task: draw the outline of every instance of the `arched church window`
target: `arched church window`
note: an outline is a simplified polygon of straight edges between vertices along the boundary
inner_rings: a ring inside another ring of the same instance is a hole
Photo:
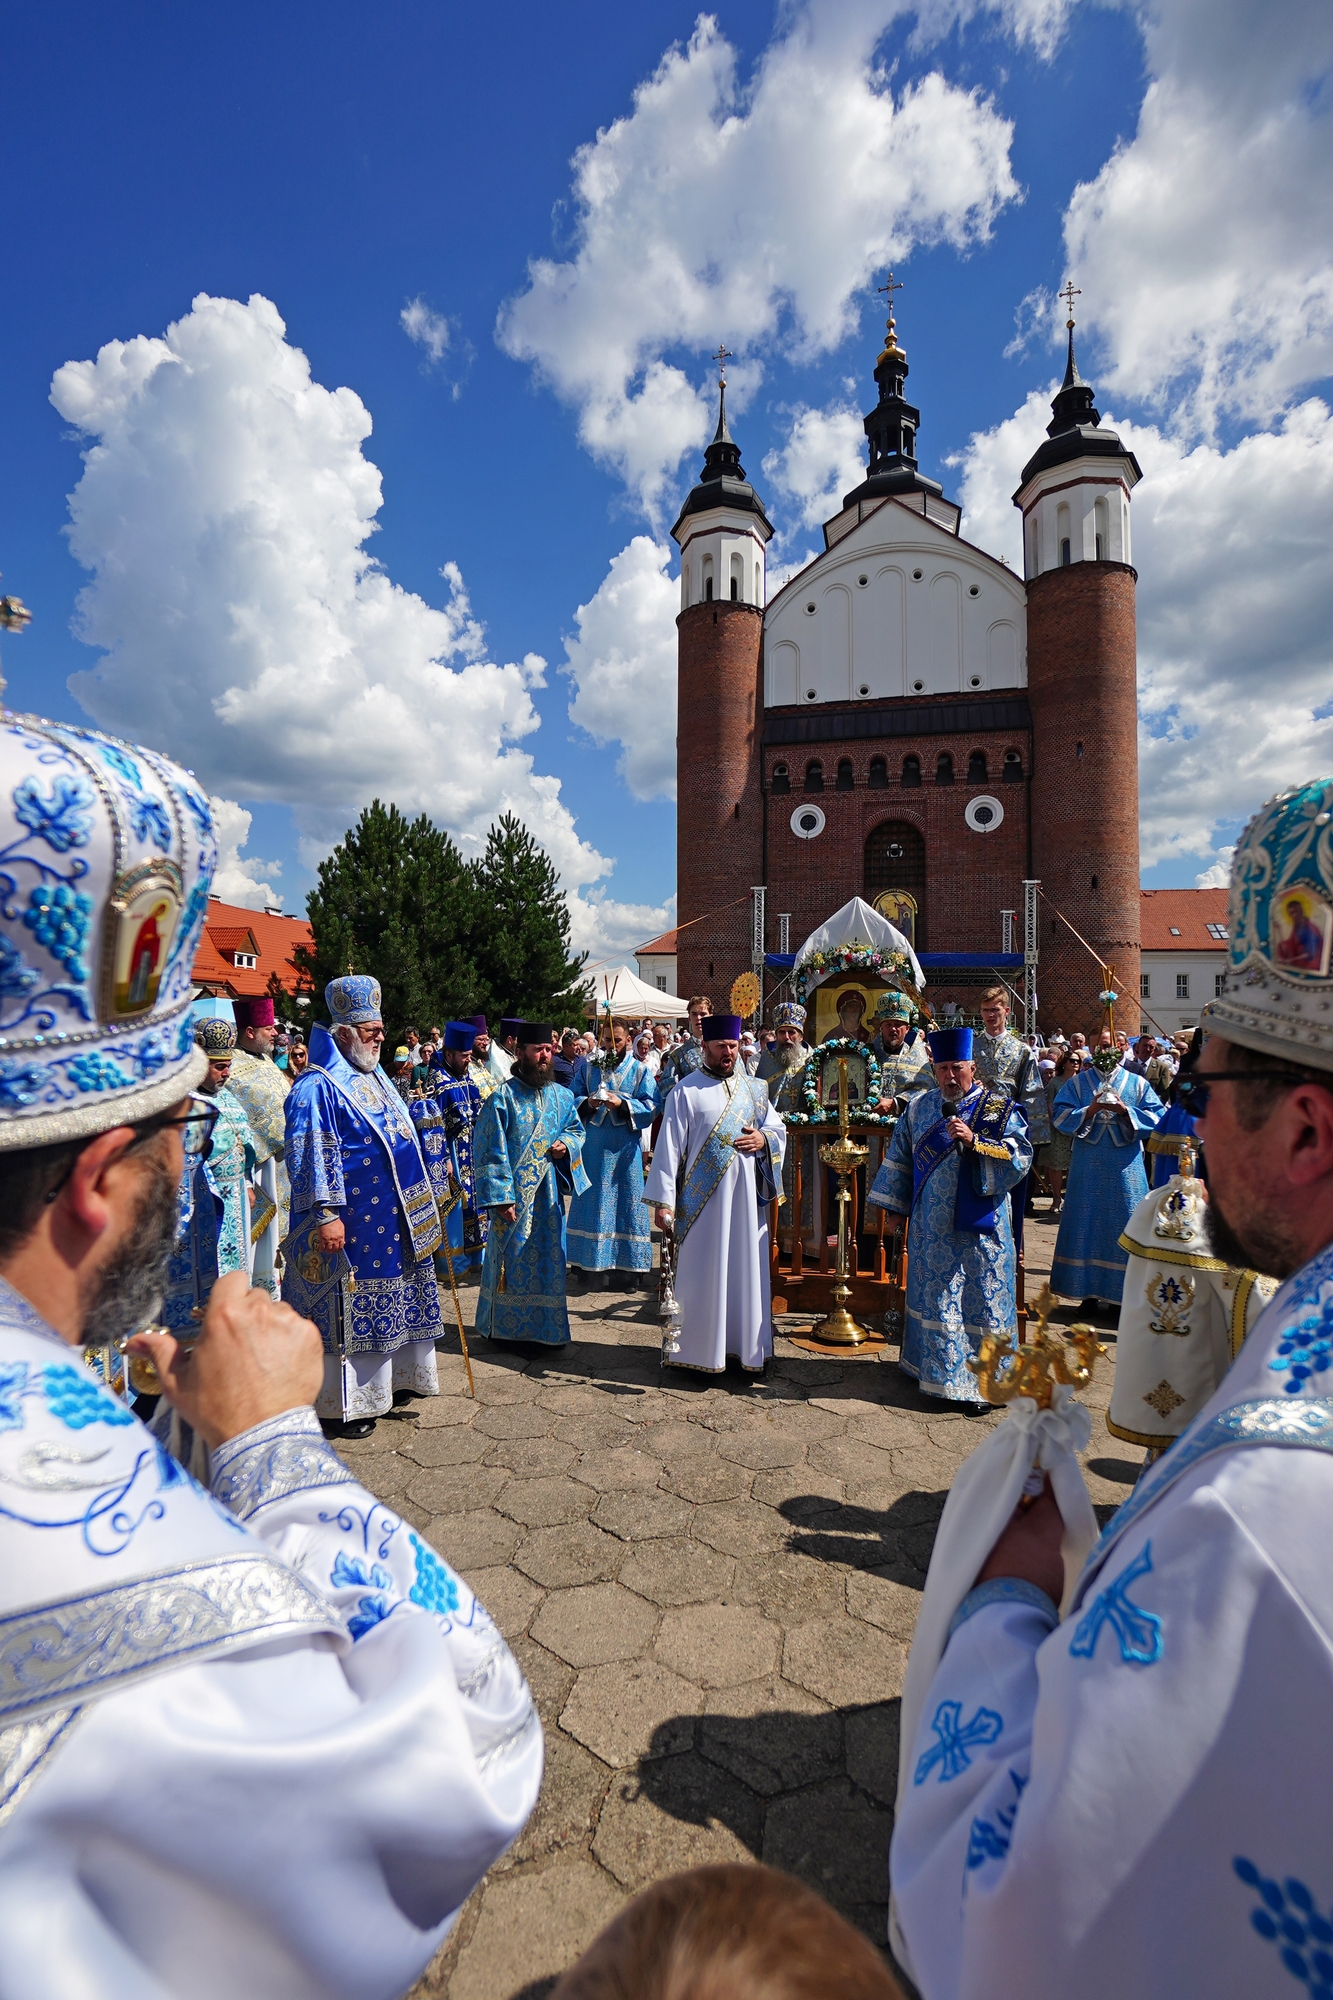
[[[1098,498],[1094,506],[1095,544],[1097,561],[1105,560],[1109,553],[1109,515],[1106,499]]]
[[[781,762],[774,765],[772,776],[772,792],[777,793],[790,793],[790,782],[789,769],[786,763]]]
[[[887,889],[906,891],[914,898],[918,912],[914,927],[913,941],[919,950],[925,943],[925,918],[926,865],[925,842],[920,830],[907,821],[887,820],[874,827],[867,837],[864,852],[864,895],[870,903]]]
[[[885,757],[875,757],[870,760],[868,776],[868,787],[875,789],[886,788],[888,783],[887,764]]]
[[[709,573],[705,578],[705,602],[712,602],[714,597],[713,577]]]
[[[954,781],[954,770],[952,756],[946,752],[942,752],[938,757],[935,781],[937,785],[952,785]]]
[[[824,788],[822,764],[819,760],[811,760],[806,767],[804,788],[806,792],[822,792]]]
[[[844,758],[838,761],[835,788],[840,791],[849,791],[854,789],[853,765],[850,759]]]
[[[732,602],[739,602],[740,592],[740,585],[738,576],[732,575],[730,582],[730,597]]]
[[[1015,749],[1005,751],[1002,774],[1002,782],[1021,782],[1024,776],[1021,753]]]
[[[920,758],[915,755],[907,755],[903,761],[901,779],[901,785],[905,788],[919,788],[922,782],[922,778]]]
[[[988,782],[987,760],[984,751],[975,750],[969,754],[967,777],[967,784],[984,784]]]
[[[1071,553],[1071,541],[1069,537],[1063,537],[1060,542],[1060,566],[1070,566],[1072,558]]]

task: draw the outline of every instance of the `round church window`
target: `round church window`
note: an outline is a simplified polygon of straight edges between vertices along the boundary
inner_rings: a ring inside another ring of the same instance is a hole
[[[996,797],[983,795],[971,800],[965,811],[966,824],[974,831],[981,833],[989,833],[997,830],[1004,818],[1004,807]]]
[[[825,814],[820,808],[810,805],[803,805],[795,810],[791,816],[790,822],[791,830],[799,839],[815,839],[824,829],[826,823]]]

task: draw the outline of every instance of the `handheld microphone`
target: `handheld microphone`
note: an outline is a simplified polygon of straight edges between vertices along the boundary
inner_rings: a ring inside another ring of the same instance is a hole
[[[946,1119],[956,1118],[958,1114],[959,1100],[942,1099],[942,1108]],[[956,1138],[952,1141],[955,1152],[961,1154],[962,1148],[962,1142]]]

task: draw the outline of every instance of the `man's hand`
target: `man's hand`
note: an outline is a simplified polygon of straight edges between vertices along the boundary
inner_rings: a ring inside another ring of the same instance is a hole
[[[655,1206],[654,1213],[655,1225],[661,1234],[673,1234],[674,1226],[674,1212],[672,1208],[660,1204]]]
[[[766,1141],[761,1132],[750,1126],[746,1126],[734,1142],[735,1150],[745,1155],[756,1155],[767,1150]]]
[[[219,1279],[212,1290],[197,1343],[185,1348],[168,1332],[137,1333],[129,1343],[129,1353],[149,1356],[155,1365],[168,1401],[212,1448],[285,1411],[313,1403],[322,1381],[323,1353],[318,1329],[288,1306],[276,1303],[265,1289],[249,1286],[246,1274],[238,1270]]]
[[[512,1225],[516,1220],[517,1213],[515,1204],[501,1204],[492,1207],[489,1212],[493,1220],[506,1222]]]
[[[568,1159],[568,1150],[566,1144],[560,1140],[552,1144],[548,1150],[548,1156],[553,1159],[563,1161]]]
[[[327,1253],[332,1253],[343,1249],[345,1244],[345,1226],[340,1218],[321,1225],[315,1230],[315,1238],[321,1250]]]
[[[619,1108],[623,1103],[623,1098],[618,1094],[614,1093],[610,1093],[602,1100],[603,1104],[609,1108]]]
[[[956,1117],[947,1121],[945,1128],[951,1137],[966,1147],[971,1147],[975,1142],[975,1135],[972,1129],[962,1120]]]
[[[1027,1507],[1021,1505],[1001,1534],[975,1579],[974,1587],[995,1578],[1017,1578],[1036,1585],[1059,1606],[1064,1591],[1064,1572],[1060,1549],[1064,1527],[1048,1480],[1042,1493]]]

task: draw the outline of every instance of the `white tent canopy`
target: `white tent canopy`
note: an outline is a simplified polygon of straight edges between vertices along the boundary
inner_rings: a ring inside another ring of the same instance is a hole
[[[602,1017],[609,1015],[623,1019],[684,1019],[688,1014],[687,1002],[648,985],[626,966],[598,969],[584,987],[593,1002],[595,1014]]]
[[[912,968],[912,979],[918,988],[925,988],[926,981],[916,954],[904,934],[859,897],[854,897],[808,937],[796,955],[794,971],[817,952],[834,952],[858,945],[907,954]]]

